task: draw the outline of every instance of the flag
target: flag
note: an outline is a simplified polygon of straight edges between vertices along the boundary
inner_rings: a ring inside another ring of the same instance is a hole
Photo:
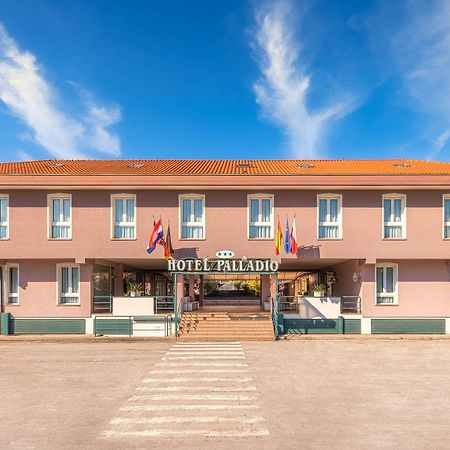
[[[155,224],[154,222],[154,227],[148,243],[147,250],[147,251],[150,255],[156,248],[157,243],[160,243],[164,236],[161,217]]]
[[[288,219],[286,216],[286,224],[284,240],[284,250],[286,254],[290,254],[291,250],[291,245],[289,228]]]
[[[170,259],[171,256],[174,252],[174,250],[172,246],[170,230],[170,224],[168,224],[167,233],[167,235],[164,241],[164,257],[166,260]]]
[[[296,254],[298,250],[298,246],[297,237],[296,228],[295,215],[292,223],[292,227],[290,237],[290,248],[291,254]]]
[[[282,240],[283,238],[282,231],[279,218],[278,219],[278,224],[276,234],[276,247],[275,251],[276,255],[279,255],[281,253],[282,247]]]

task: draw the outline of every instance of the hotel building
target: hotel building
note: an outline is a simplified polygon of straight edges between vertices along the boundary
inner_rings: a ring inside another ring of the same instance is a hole
[[[137,330],[157,332],[159,319],[166,333],[179,316],[217,311],[267,315],[274,321],[275,333],[450,333],[450,163],[400,159],[389,160],[58,160],[0,163],[0,246],[2,333],[68,333],[137,334]],[[163,245],[148,255],[147,246],[154,222],[161,217],[166,235],[170,223],[173,262],[164,259]],[[284,235],[287,220],[290,232],[295,216],[298,252],[275,254],[275,242],[278,220]],[[219,264],[211,271],[203,267],[205,259]],[[242,268],[251,261],[250,271]]]

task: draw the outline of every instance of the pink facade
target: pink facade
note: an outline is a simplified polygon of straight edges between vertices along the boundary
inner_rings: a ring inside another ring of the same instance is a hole
[[[40,317],[44,318],[59,317],[89,317],[91,314],[91,278],[92,266],[88,264],[81,265],[80,290],[80,304],[76,305],[58,304],[58,297],[56,284],[57,276],[57,272],[56,264],[67,261],[49,260],[17,260],[19,263],[19,305],[15,305],[7,304],[4,306],[5,312],[9,312],[16,317]]]
[[[238,258],[271,258],[280,261],[280,270],[298,271],[307,270],[334,270],[338,280],[336,295],[362,297],[362,316],[370,317],[450,317],[450,241],[443,238],[443,195],[450,192],[450,184],[447,176],[423,177],[366,177],[315,177],[313,185],[311,178],[274,176],[247,178],[229,177],[225,182],[223,178],[208,176],[187,178],[168,176],[156,180],[151,177],[66,177],[33,177],[13,176],[0,178],[0,194],[9,194],[9,240],[0,240],[0,258],[2,265],[17,263],[20,268],[20,305],[4,304],[4,310],[18,317],[87,317],[91,316],[92,294],[91,281],[94,262],[105,261],[120,272],[124,265],[163,271],[167,266],[160,247],[151,255],[147,255],[146,248],[154,217],[162,217],[165,224],[170,223],[176,258],[214,256],[219,249],[233,250]],[[274,199],[274,229],[279,216],[283,232],[287,215],[290,223],[296,215],[299,254],[275,256],[274,239],[258,240],[248,238],[248,194],[272,194]],[[205,239],[181,240],[179,234],[179,195],[188,193],[203,194],[205,198]],[[136,240],[111,240],[111,194],[136,194]],[[68,240],[48,240],[48,218],[47,195],[56,193],[70,193],[72,197],[72,238]],[[317,239],[318,224],[317,195],[329,193],[342,195],[342,239]],[[406,238],[397,240],[383,240],[382,195],[393,193],[406,195]],[[58,304],[56,264],[65,262],[80,264],[80,305]],[[375,266],[383,262],[398,264],[398,305],[375,304]],[[240,181],[233,185],[234,178]],[[116,289],[121,284],[116,280]]]
[[[153,216],[162,216],[166,224],[170,220],[174,247],[188,251],[196,251],[200,257],[214,255],[218,249],[227,248],[234,249],[236,256],[270,257],[275,259],[273,239],[265,241],[247,239],[247,193],[274,194],[275,220],[279,215],[283,229],[286,213],[291,220],[296,213],[300,250],[298,255],[281,255],[283,259],[301,264],[301,260],[322,259],[364,259],[370,262],[392,259],[447,259],[450,248],[450,240],[444,240],[442,236],[443,222],[442,195],[448,191],[400,191],[407,196],[407,238],[402,240],[382,240],[382,195],[386,193],[399,192],[392,189],[371,191],[299,190],[278,191],[269,189],[254,191],[205,190],[199,189],[186,191],[178,190],[163,191],[147,190],[107,190],[79,191],[59,190],[1,190],[1,194],[10,194],[10,240],[0,241],[1,259],[65,259],[162,259],[160,254],[147,256],[146,245],[152,226]],[[205,195],[206,240],[179,240],[178,231],[179,216],[178,209],[178,194],[193,192]],[[130,241],[111,240],[111,194],[128,192],[137,195],[137,239]],[[317,193],[343,194],[343,238],[339,240],[317,240]],[[73,238],[69,241],[48,240],[47,193],[72,193],[73,223]]]

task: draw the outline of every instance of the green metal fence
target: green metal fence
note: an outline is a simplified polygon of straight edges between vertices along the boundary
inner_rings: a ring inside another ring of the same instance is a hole
[[[13,334],[86,334],[86,324],[85,319],[35,319],[15,318],[10,320],[10,333]]]
[[[371,319],[371,329],[372,334],[445,334],[445,319],[417,319],[401,318],[399,319]]]
[[[135,325],[148,323],[150,324],[161,323],[164,325],[163,329],[165,337],[169,336],[172,332],[173,317],[169,314],[164,316],[130,316],[100,317],[94,317],[94,322],[93,324],[95,336],[104,335],[111,335],[133,336],[140,332],[156,331],[152,328],[138,327]]]

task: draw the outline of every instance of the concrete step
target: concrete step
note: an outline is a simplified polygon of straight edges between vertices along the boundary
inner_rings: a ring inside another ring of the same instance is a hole
[[[271,322],[271,318],[261,317],[257,318],[229,318],[219,319],[215,318],[203,319],[181,319],[181,322],[188,323],[195,323],[216,322],[223,322],[227,323],[232,322],[237,323],[260,322]]]
[[[203,341],[218,342],[243,341],[273,341],[275,336],[222,336],[207,336],[203,337],[195,336],[188,336],[182,335],[184,336],[180,336],[179,340],[186,342],[190,341],[195,342]]]
[[[239,340],[266,341],[274,339],[273,328],[270,313],[263,312],[243,313],[229,313],[225,312],[203,313],[190,312],[182,314],[180,325],[180,339],[194,341],[228,341]]]
[[[274,334],[272,329],[266,330],[186,330],[180,333],[182,334],[197,335],[219,335],[234,334],[251,335]]]
[[[257,333],[272,332],[273,328],[271,327],[266,327],[264,328],[223,328],[219,329],[213,328],[189,328],[181,329],[180,328],[181,332],[200,333],[211,333],[209,334],[216,333]]]

